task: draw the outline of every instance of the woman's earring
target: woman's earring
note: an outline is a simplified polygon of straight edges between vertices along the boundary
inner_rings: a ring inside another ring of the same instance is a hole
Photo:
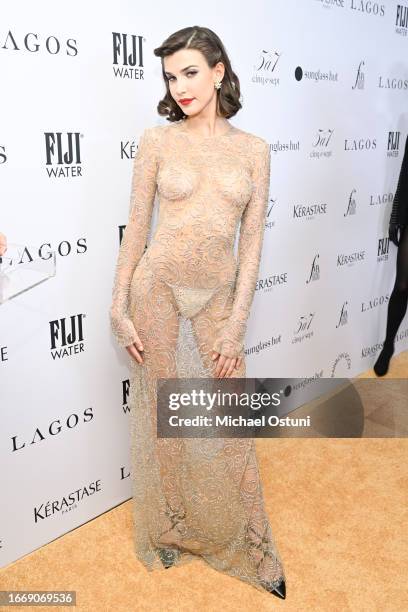
[[[220,80],[216,80],[214,84],[214,85],[216,89],[220,89],[221,87],[221,82]]]

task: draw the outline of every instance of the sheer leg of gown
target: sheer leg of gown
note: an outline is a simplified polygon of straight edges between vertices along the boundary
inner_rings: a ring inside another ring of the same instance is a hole
[[[262,579],[277,585],[285,575],[272,534],[265,506],[253,439],[193,438],[157,438],[157,378],[188,378],[213,377],[216,365],[210,358],[217,327],[231,310],[231,287],[214,292],[177,289],[157,280],[147,271],[139,268],[133,282],[132,295],[132,317],[144,347],[144,364],[133,362],[130,383],[131,455],[135,553],[148,570],[163,568],[160,552],[164,548],[178,552],[174,564],[181,565],[200,556],[216,569],[247,582],[262,590]],[[245,360],[234,373],[233,377],[245,377]]]
[[[225,485],[225,479],[230,483],[229,498],[225,497],[225,504],[228,509],[229,521],[236,524],[235,539],[229,542],[229,550],[225,549],[218,555],[203,555],[210,564],[250,583],[259,588],[262,580],[274,586],[278,586],[282,579],[285,579],[284,570],[271,529],[264,502],[263,490],[258,465],[254,440],[246,438],[218,439],[214,440],[204,440],[214,445],[218,443],[213,481],[220,480],[220,491]],[[193,333],[208,375],[213,378],[216,366],[211,359],[211,349],[217,324],[229,315],[232,305],[231,289],[227,286],[214,294],[213,299],[206,304],[192,320]],[[246,374],[245,358],[240,367],[234,371],[230,378],[245,378]]]
[[[143,345],[143,364],[131,361],[129,404],[130,408],[131,468],[133,503],[134,543],[136,555],[148,570],[163,569],[160,553],[164,547],[177,547],[181,542],[184,530],[183,522],[184,518],[179,479],[182,469],[183,451],[182,440],[157,438],[157,378],[173,378],[177,376],[176,349],[179,330],[179,320],[171,289],[164,283],[158,281],[146,267],[140,266],[133,275],[131,296],[131,315]],[[179,560],[179,564],[192,560],[194,556],[186,553]]]

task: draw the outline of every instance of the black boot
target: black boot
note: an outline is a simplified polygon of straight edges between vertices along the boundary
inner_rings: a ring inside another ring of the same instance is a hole
[[[388,372],[389,364],[391,358],[394,352],[394,347],[393,343],[388,343],[385,341],[381,352],[376,362],[373,367],[374,371],[377,376],[384,376]]]
[[[266,582],[268,581],[261,580],[261,583],[262,587],[272,594],[280,598],[285,599],[286,597],[286,590],[285,581],[283,578],[279,584],[274,586],[271,582]]]

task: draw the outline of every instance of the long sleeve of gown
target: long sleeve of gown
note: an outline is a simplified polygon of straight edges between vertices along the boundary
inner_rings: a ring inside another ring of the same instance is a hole
[[[255,157],[252,176],[254,187],[251,197],[242,214],[238,247],[238,267],[232,311],[216,340],[212,349],[228,357],[236,357],[242,354],[248,318],[255,290],[259,269],[263,240],[268,201],[270,180],[270,148],[268,143],[261,138],[254,149]]]
[[[399,176],[397,187],[394,197],[393,202],[392,210],[390,218],[390,224],[398,224],[404,226],[408,217],[408,137],[407,135],[405,146],[404,154]]]
[[[116,265],[112,293],[112,301],[109,314],[112,331],[118,344],[124,347],[133,343],[136,338],[136,331],[128,313],[129,303],[129,292],[133,273],[143,253],[150,227],[156,189],[156,179],[158,163],[158,144],[154,136],[154,128],[148,128],[141,135],[137,151],[134,158],[128,222],[123,233]]]

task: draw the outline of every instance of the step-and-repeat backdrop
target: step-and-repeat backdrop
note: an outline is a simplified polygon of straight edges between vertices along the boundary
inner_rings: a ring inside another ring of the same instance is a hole
[[[162,0],[142,4],[131,1],[57,4],[48,0],[28,1],[3,6],[0,30],[0,229],[11,243],[23,245],[21,266],[39,257],[46,260],[56,253],[56,276],[0,306],[1,479],[0,530],[0,566],[5,565],[130,498],[128,411],[130,357],[112,338],[108,317],[115,262],[128,213],[132,162],[142,129],[167,122],[155,112],[164,89],[159,61],[152,52],[172,32],[195,23],[213,29],[223,41],[241,83],[243,110],[230,121],[238,127],[266,138],[271,148],[271,182],[262,261],[246,339],[247,375],[261,377],[305,377],[305,388],[321,377],[352,377],[373,366],[384,338],[388,302],[395,278],[396,247],[388,241],[388,224],[408,130],[408,2],[352,0],[253,0],[248,4],[215,0],[178,7]],[[404,319],[396,340],[396,354],[408,348],[408,318]]]

